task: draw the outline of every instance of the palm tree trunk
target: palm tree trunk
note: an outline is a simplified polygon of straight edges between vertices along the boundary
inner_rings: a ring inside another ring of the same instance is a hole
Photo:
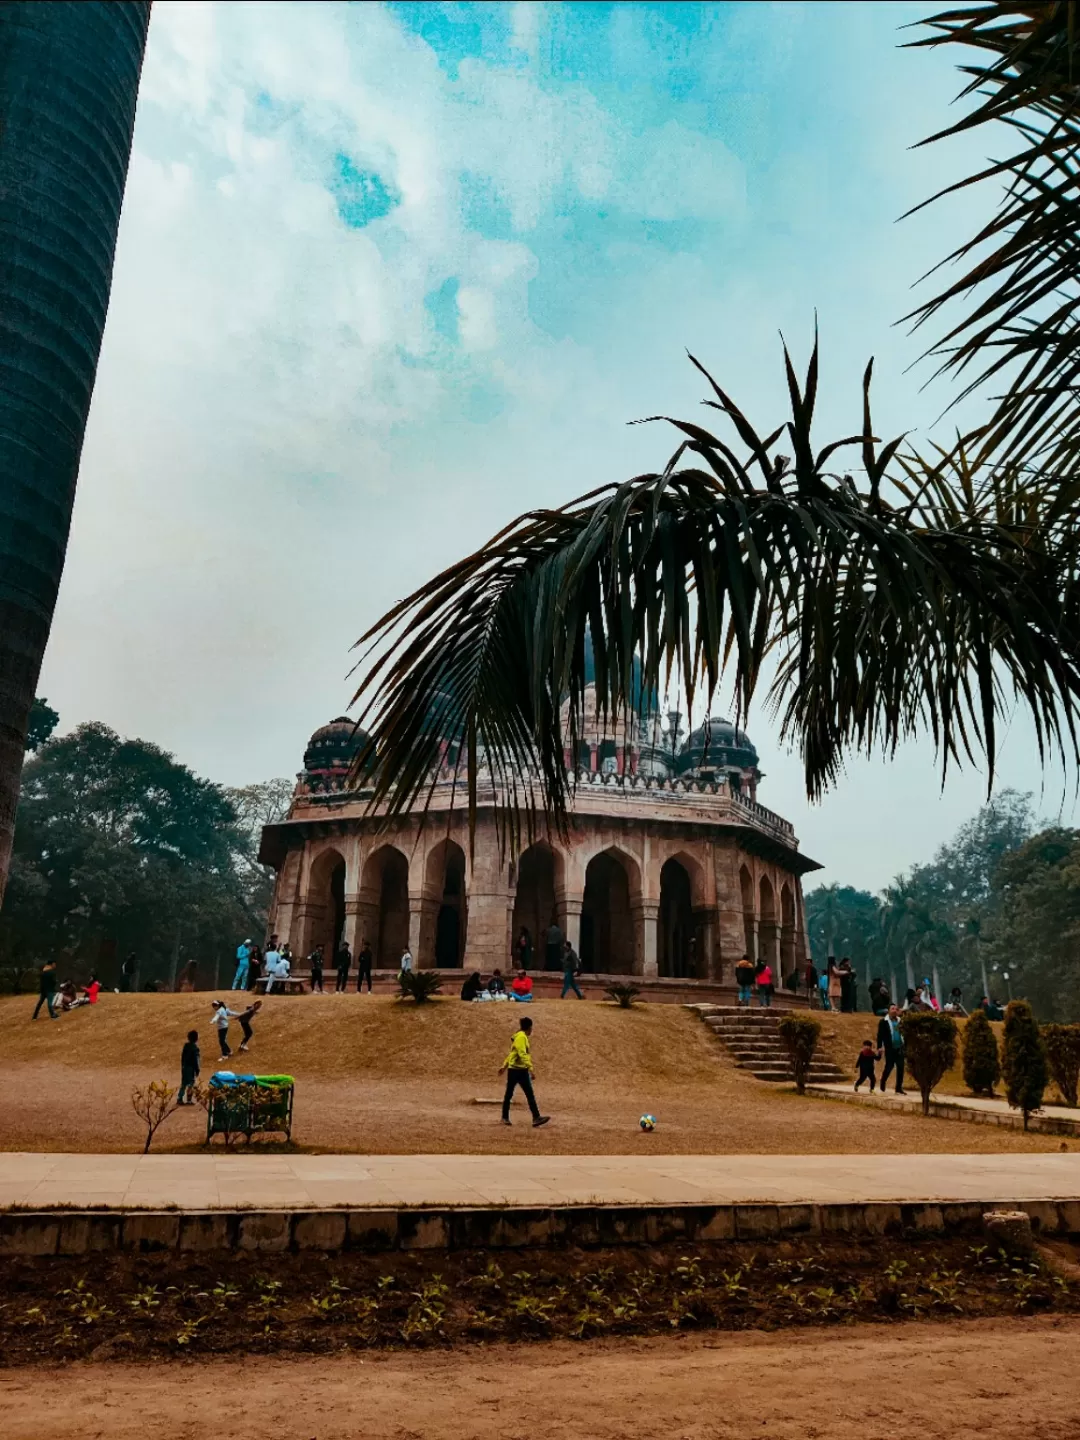
[[[119,218],[130,153],[140,73],[150,11],[148,0],[60,0],[56,3],[7,3],[0,3],[0,904],[8,873],[26,731],[63,568],[80,457],[108,303]]]

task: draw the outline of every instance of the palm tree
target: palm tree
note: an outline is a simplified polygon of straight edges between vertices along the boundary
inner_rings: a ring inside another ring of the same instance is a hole
[[[998,718],[1018,701],[1033,716],[1039,747],[1078,756],[1080,618],[1075,585],[1080,481],[1073,459],[1080,430],[1080,269],[1075,61],[1077,0],[1036,5],[984,4],[938,15],[921,44],[959,43],[989,54],[989,62],[965,69],[982,105],[939,137],[999,119],[1022,141],[1018,154],[969,178],[1007,182],[1000,216],[950,257],[973,260],[961,278],[915,312],[920,323],[966,296],[970,313],[934,347],[947,371],[984,367],[968,387],[1002,381],[1007,392],[984,427],[928,459],[875,439],[870,412],[870,366],[863,383],[862,425],[855,434],[815,449],[810,434],[818,381],[817,344],[801,387],[785,350],[791,418],[763,435],[699,364],[713,394],[706,403],[732,423],[736,438],[730,442],[691,422],[673,421],[683,440],[662,471],[593,491],[560,509],[528,513],[393,608],[358,643],[372,645],[356,696],[373,739],[356,761],[391,814],[415,807],[446,741],[459,747],[470,816],[476,815],[478,777],[485,768],[497,783],[505,836],[513,846],[540,819],[563,826],[573,779],[564,765],[564,743],[577,747],[584,711],[586,633],[592,635],[599,709],[613,724],[678,670],[691,702],[702,690],[708,706],[726,669],[733,676],[735,709],[742,716],[762,687],[781,720],[781,737],[799,748],[811,798],[830,785],[850,752],[893,754],[901,740],[929,732],[942,767],[981,756],[993,783]],[[844,445],[858,445],[862,473],[831,473],[827,463]]]
[[[0,3],[0,350],[0,903],[6,882],[27,726],[63,567],[80,457],[108,302],[115,245],[129,158],[150,3],[116,0],[40,4]]]

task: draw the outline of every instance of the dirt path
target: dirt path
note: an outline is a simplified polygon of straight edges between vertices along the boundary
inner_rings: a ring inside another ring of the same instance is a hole
[[[59,1369],[44,1386],[41,1370],[0,1372],[5,1440],[192,1440],[212,1432],[238,1440],[505,1440],[509,1434],[544,1440],[861,1440],[871,1436],[911,1433],[928,1440],[1074,1440],[1078,1433],[1074,1358],[1080,1338],[1080,1319],[1019,1320],[856,1327],[843,1332],[806,1330],[619,1342],[488,1348],[453,1352],[351,1356],[312,1360],[178,1363],[158,1368],[101,1363]]]

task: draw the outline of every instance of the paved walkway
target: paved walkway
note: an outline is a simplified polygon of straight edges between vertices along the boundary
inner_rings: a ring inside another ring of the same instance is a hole
[[[1032,1200],[1080,1200],[1080,1154],[976,1155],[890,1155],[593,1157],[555,1156],[385,1156],[285,1155],[271,1153],[154,1156],[0,1153],[0,1207],[179,1207],[183,1209],[468,1206],[551,1206],[595,1204],[674,1204],[825,1203],[965,1201],[993,1203]]]
[[[921,1113],[922,1106],[917,1086],[910,1082],[905,1095],[897,1096],[893,1090],[869,1092],[865,1089],[855,1093],[852,1082],[840,1084],[816,1083],[808,1087],[813,1092],[841,1097],[882,1108],[889,1108]],[[1016,1124],[1023,1124],[1020,1112],[1010,1107],[1006,1100],[932,1092],[931,1099],[933,1104],[958,1108],[982,1116],[1000,1117]],[[1080,1133],[1080,1109],[1061,1105],[1045,1104],[1036,1114],[1035,1119],[1053,1120]]]

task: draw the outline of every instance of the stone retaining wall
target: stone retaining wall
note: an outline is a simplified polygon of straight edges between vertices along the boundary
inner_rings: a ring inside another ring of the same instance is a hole
[[[550,1248],[710,1242],[838,1235],[867,1236],[905,1233],[978,1232],[986,1210],[1025,1210],[1038,1233],[1080,1234],[1080,1201],[989,1202],[885,1203],[694,1206],[572,1206],[555,1208],[270,1210],[230,1211],[0,1211],[0,1255],[79,1255],[108,1250],[202,1252],[368,1251]]]

